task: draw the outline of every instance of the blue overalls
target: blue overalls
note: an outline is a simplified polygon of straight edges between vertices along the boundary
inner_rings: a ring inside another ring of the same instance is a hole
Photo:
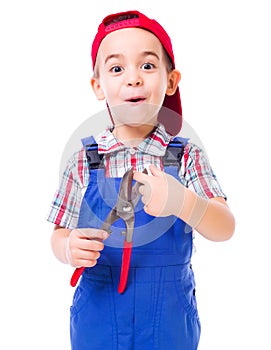
[[[140,200],[136,208],[135,227],[133,238],[133,248],[128,280],[125,292],[121,294],[117,292],[120,275],[122,252],[123,237],[121,233],[125,227],[124,223],[120,220],[116,222],[112,228],[112,233],[105,242],[105,247],[95,267],[85,269],[74,295],[71,311],[71,321],[70,325],[72,350],[168,350],[197,350],[200,334],[200,323],[197,310],[194,277],[190,262],[192,253],[192,230],[187,231],[187,226],[183,221],[172,216],[160,218],[153,217],[144,212],[143,205]],[[89,227],[100,228],[103,221],[116,202],[121,178],[105,178],[103,169],[90,169],[90,181],[82,202],[79,218],[78,227],[83,228]],[[178,163],[174,159],[163,165],[165,171],[178,178]]]

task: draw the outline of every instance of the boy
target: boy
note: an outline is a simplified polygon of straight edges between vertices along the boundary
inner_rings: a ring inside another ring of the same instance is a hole
[[[75,154],[71,159],[63,176],[62,182],[53,203],[48,219],[56,225],[52,237],[52,248],[57,258],[64,263],[85,269],[75,293],[71,313],[71,342],[73,350],[106,349],[179,349],[192,350],[197,349],[200,335],[200,325],[195,296],[195,284],[190,261],[192,252],[192,228],[208,239],[218,241],[229,239],[234,232],[234,219],[226,203],[224,195],[202,151],[188,142],[184,147],[183,157],[169,166],[163,162],[168,145],[181,129],[182,112],[178,84],[180,80],[180,72],[176,70],[170,38],[160,24],[135,10],[107,16],[100,25],[92,46],[92,57],[94,73],[91,84],[97,99],[106,101],[113,127],[100,135],[97,140],[99,154],[103,155],[100,166],[93,169],[84,149]],[[100,229],[101,223],[118,199],[117,190],[124,174],[131,166],[134,170],[133,179],[140,184],[139,191],[142,197],[136,210],[135,231],[143,232],[142,239],[133,250],[126,290],[120,294],[117,289],[120,273],[122,250],[115,235]],[[149,175],[143,173],[144,168],[149,168]]]

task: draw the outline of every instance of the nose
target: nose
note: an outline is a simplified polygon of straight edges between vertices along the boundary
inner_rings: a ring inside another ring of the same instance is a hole
[[[132,71],[134,72],[130,72],[127,77],[127,85],[131,87],[141,86],[143,84],[143,80],[141,76],[137,73],[139,72]]]
[[[138,86],[142,85],[142,81],[139,77],[136,81],[129,81],[127,85],[130,86]]]

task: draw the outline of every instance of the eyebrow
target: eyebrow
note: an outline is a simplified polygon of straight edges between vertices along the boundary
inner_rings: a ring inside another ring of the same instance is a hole
[[[156,52],[152,51],[144,51],[139,55],[143,57],[149,56],[153,56],[159,60],[160,60],[160,57],[159,56]],[[110,59],[114,59],[114,58],[118,59],[124,56],[122,55],[124,54],[111,54],[107,56],[105,60],[105,65]]]
[[[105,65],[110,59],[117,58],[117,59],[123,56],[122,54],[110,54],[112,55],[108,55],[105,60]]]
[[[152,51],[143,51],[141,55],[141,56],[145,57],[146,56],[153,56],[157,58],[159,61],[160,59],[160,58],[158,54],[156,52]]]

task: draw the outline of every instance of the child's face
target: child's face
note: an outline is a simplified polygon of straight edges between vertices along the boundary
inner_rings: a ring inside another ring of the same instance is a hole
[[[118,112],[113,114],[113,118],[123,124],[128,123],[137,125],[147,123],[156,124],[157,116],[164,100],[165,94],[174,94],[180,79],[180,73],[177,71],[168,72],[164,50],[158,38],[150,32],[139,28],[125,28],[111,33],[105,37],[100,46],[97,57],[96,64],[96,77],[92,79],[92,86],[98,99],[106,99],[111,111]]]

